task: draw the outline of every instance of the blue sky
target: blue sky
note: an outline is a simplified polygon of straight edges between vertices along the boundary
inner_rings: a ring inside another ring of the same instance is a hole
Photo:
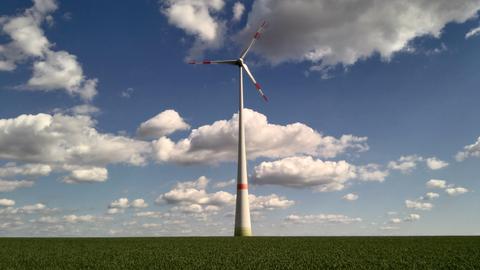
[[[478,105],[480,25],[477,15],[479,1],[463,0],[459,2],[412,0],[403,5],[393,1],[255,1],[205,0],[126,1],[117,2],[37,0],[33,2],[5,0],[0,7],[0,236],[44,235],[57,236],[202,235],[231,235],[233,231],[233,209],[236,168],[237,69],[227,66],[192,66],[185,63],[190,59],[230,59],[236,57],[263,19],[270,24],[246,60],[270,100],[267,104],[258,96],[254,87],[246,79],[247,135],[248,166],[254,235],[370,235],[479,234],[478,158],[480,154],[480,129],[477,125]]]

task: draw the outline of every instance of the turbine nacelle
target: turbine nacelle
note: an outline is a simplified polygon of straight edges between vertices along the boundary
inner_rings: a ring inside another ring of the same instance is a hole
[[[243,50],[239,58],[234,60],[212,60],[194,61],[196,60],[189,61],[189,64],[222,64],[233,65],[237,66],[241,68],[245,71],[259,93],[265,101],[269,101],[267,97],[263,92],[259,83],[255,79],[253,75],[244,60],[244,59],[257,40],[259,39],[262,33],[267,26],[267,22],[263,22],[254,35],[251,41],[247,47]]]

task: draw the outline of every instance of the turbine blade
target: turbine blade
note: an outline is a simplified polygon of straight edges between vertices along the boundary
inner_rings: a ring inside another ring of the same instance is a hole
[[[265,20],[258,29],[254,35],[250,43],[242,52],[240,56],[240,58],[244,58],[248,53],[251,48],[252,48],[256,41],[257,40],[259,39],[262,33],[267,26],[267,22]]]
[[[248,76],[251,80],[254,85],[258,91],[259,93],[266,102],[268,102],[268,98],[267,97],[263,92],[259,83],[256,81],[251,72],[246,64],[242,64],[244,65],[242,66],[246,72]]]
[[[192,60],[187,63],[192,64],[228,64],[235,65],[237,64],[237,60],[213,60],[215,61],[208,60],[198,61]]]

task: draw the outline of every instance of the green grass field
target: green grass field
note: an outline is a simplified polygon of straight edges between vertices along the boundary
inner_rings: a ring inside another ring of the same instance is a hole
[[[0,269],[480,269],[480,237],[284,237],[274,237],[232,238],[215,237],[177,238],[0,238]]]

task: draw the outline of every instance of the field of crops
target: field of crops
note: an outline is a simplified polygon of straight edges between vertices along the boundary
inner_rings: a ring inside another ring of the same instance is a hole
[[[0,269],[480,269],[480,237],[285,237],[263,237],[243,238],[200,237],[196,238],[0,238]]]

